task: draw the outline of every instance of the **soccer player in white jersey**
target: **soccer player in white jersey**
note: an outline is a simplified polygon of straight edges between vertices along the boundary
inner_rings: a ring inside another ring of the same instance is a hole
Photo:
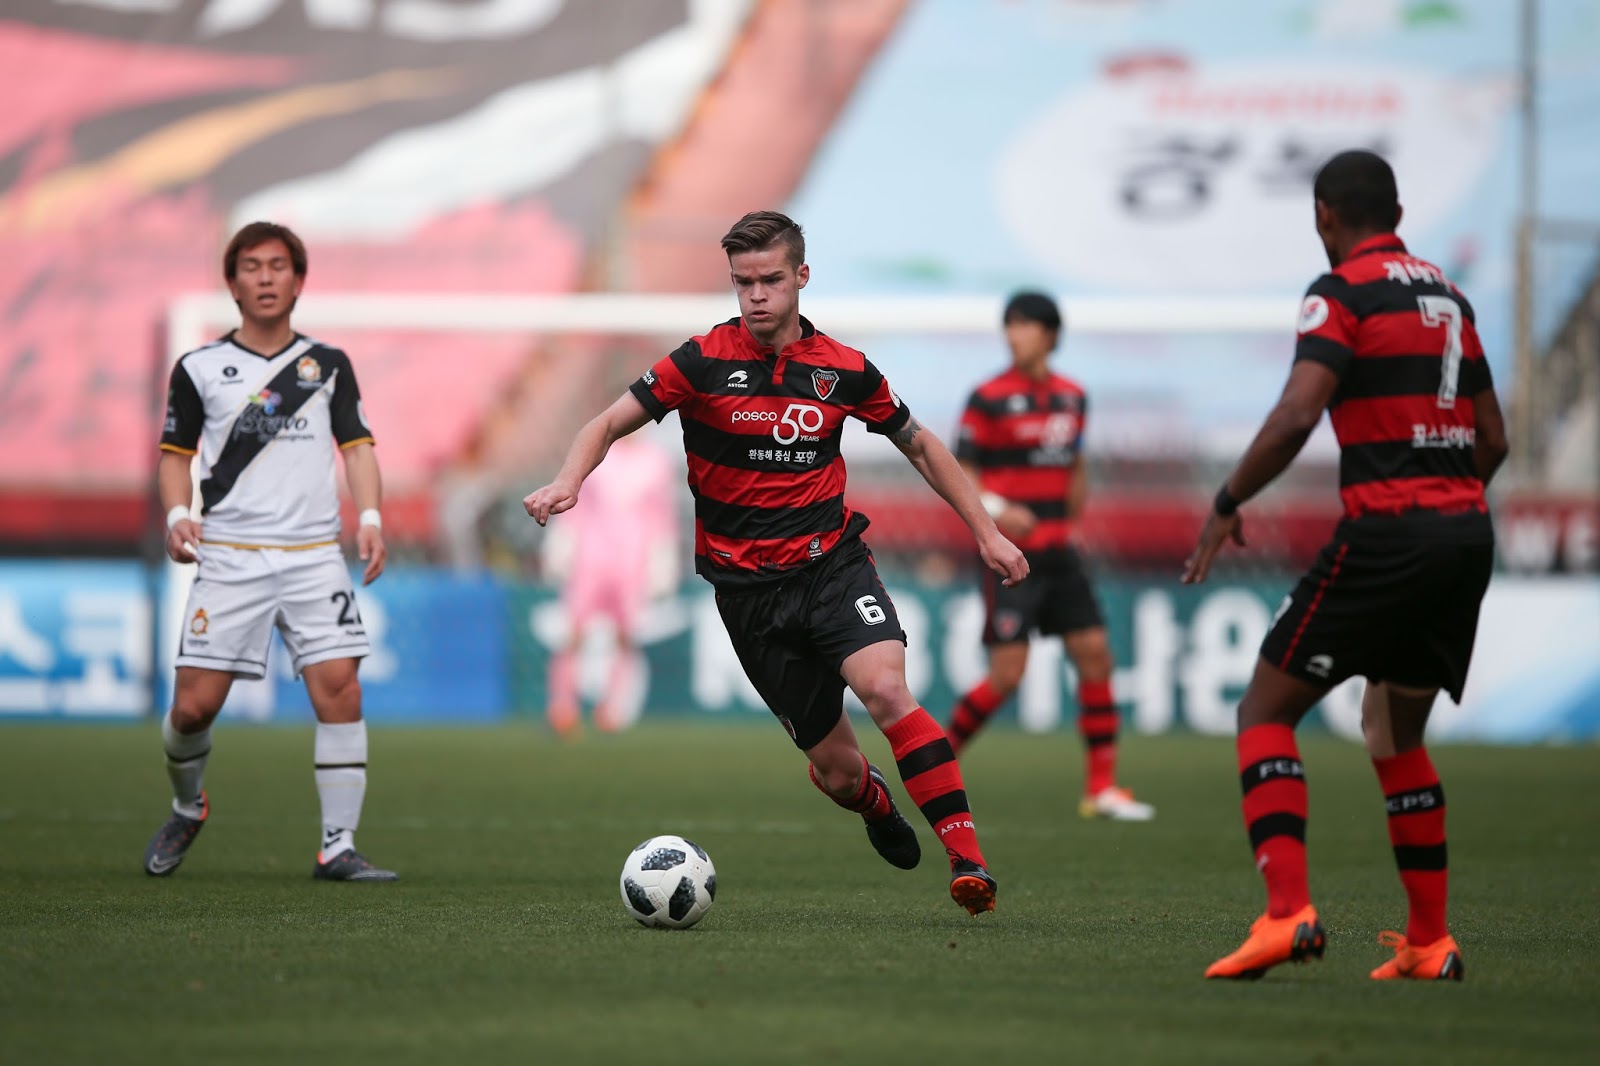
[[[145,849],[144,868],[152,876],[170,875],[182,861],[211,812],[201,779],[211,747],[211,727],[235,678],[263,678],[272,627],[280,630],[297,676],[303,677],[318,721],[313,754],[324,828],[312,876],[334,881],[394,881],[397,874],[376,867],[353,846],[366,788],[367,740],[357,666],[370,649],[338,538],[340,523],[333,454],[342,451],[349,488],[361,513],[357,543],[367,585],[382,573],[387,555],[381,532],[381,477],[351,364],[346,354],[295,332],[289,320],[308,271],[305,247],[296,235],[281,225],[255,221],[235,234],[224,253],[224,274],[242,322],[225,337],[185,355],[173,369],[157,478],[163,507],[167,509],[167,553],[178,563],[199,562],[183,620],[172,705],[161,727],[173,797],[172,812]],[[201,507],[194,513],[191,466],[198,454]]]

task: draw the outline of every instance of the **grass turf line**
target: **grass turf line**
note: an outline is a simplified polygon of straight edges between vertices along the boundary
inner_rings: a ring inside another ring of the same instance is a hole
[[[5,726],[0,745],[0,1041],[7,1062],[277,1062],[314,1055],[333,1061],[931,1062],[968,1052],[998,1063],[1071,1061],[1326,1062],[1416,1058],[1450,1062],[1587,1061],[1595,1038],[1597,895],[1597,749],[1436,748],[1449,801],[1453,927],[1468,960],[1463,986],[1369,982],[1380,928],[1403,928],[1405,903],[1390,857],[1379,790],[1359,749],[1330,739],[1306,739],[1313,891],[1331,938],[1324,963],[1279,969],[1252,986],[1201,981],[1203,966],[1238,944],[1263,901],[1240,823],[1232,745],[1223,739],[1130,737],[1123,750],[1124,778],[1160,810],[1149,826],[1082,822],[1073,813],[1081,762],[1075,737],[996,731],[974,743],[964,765],[987,855],[1001,885],[998,913],[974,921],[947,899],[945,866],[891,771],[895,795],[918,827],[926,859],[914,873],[897,872],[872,854],[859,823],[817,796],[788,740],[774,726],[649,723],[631,733],[561,745],[534,728],[373,730],[372,781],[358,845],[403,876],[401,885],[326,885],[309,879],[319,829],[308,729],[221,725],[207,776],[215,814],[180,872],[160,881],[139,872],[141,849],[164,813],[166,785],[155,727]],[[616,882],[624,856],[637,841],[661,831],[686,834],[706,847],[719,869],[719,902],[690,933],[641,930],[623,915]],[[882,737],[866,737],[870,757],[891,765]]]

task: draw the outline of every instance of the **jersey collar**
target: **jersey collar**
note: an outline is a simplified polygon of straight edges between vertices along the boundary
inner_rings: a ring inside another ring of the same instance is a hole
[[[1352,248],[1346,259],[1351,259],[1367,254],[1382,252],[1393,252],[1406,253],[1407,249],[1402,240],[1392,232],[1367,238]]]
[[[753,336],[742,317],[737,320],[741,339],[746,347],[762,356],[770,356],[774,354],[772,346],[763,344]],[[814,326],[803,314],[799,319],[801,330],[800,338],[778,355],[786,355],[796,349],[804,342],[816,336],[817,332]]]
[[[275,353],[268,355],[254,350],[244,345],[237,340],[237,330],[230,330],[223,339],[239,350],[267,361],[273,360],[287,352],[302,342],[305,338],[296,332],[292,334],[291,339],[285,346]]]

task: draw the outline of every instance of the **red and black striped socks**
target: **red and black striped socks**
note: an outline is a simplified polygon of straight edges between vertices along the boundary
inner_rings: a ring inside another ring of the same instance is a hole
[[[946,734],[952,750],[958,754],[969,740],[981,729],[1004,701],[1003,697],[997,694],[986,678],[972,688],[959,700],[953,713]]]
[[[1243,730],[1237,737],[1238,764],[1241,776],[1243,815],[1258,870],[1266,883],[1269,915],[1275,919],[1291,916],[1310,904],[1305,841],[1308,801],[1307,786],[1292,727],[1266,723]]]
[[[1109,681],[1097,682],[1080,682],[1078,688],[1079,715],[1078,722],[1080,735],[1085,746],[1086,771],[1085,776],[1085,795],[1093,796],[1115,785],[1116,748],[1119,720]]]
[[[1408,898],[1409,910],[1406,938],[1412,945],[1427,946],[1447,935],[1446,914],[1448,876],[1444,794],[1438,777],[1425,748],[1420,747],[1393,757],[1372,759],[1386,799],[1388,830],[1399,874]]]
[[[892,804],[889,794],[870,776],[868,759],[861,755],[861,783],[851,796],[843,797],[834,794],[824,787],[813,764],[808,767],[810,778],[814,785],[837,804],[845,809],[861,815],[869,822],[881,820],[891,812]]]
[[[951,745],[944,732],[927,712],[920,707],[884,731],[890,744],[907,791],[924,815],[953,863],[960,857],[986,866],[980,850],[961,774]]]

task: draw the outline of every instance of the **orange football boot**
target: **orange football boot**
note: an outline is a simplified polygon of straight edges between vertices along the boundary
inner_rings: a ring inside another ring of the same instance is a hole
[[[1459,947],[1453,938],[1447,935],[1429,945],[1415,946],[1408,943],[1404,936],[1394,931],[1384,931],[1379,934],[1379,944],[1395,950],[1395,957],[1371,972],[1371,978],[1377,980],[1411,979],[1418,980],[1462,980],[1464,976],[1464,964]]]
[[[1247,980],[1259,979],[1273,966],[1286,962],[1304,963],[1308,958],[1322,958],[1327,938],[1313,906],[1309,905],[1292,916],[1276,919],[1264,913],[1252,924],[1250,936],[1238,950],[1212,964],[1205,972],[1205,977]]]
[[[994,911],[997,883],[983,866],[971,860],[960,858],[952,866],[951,897],[973,916]]]

